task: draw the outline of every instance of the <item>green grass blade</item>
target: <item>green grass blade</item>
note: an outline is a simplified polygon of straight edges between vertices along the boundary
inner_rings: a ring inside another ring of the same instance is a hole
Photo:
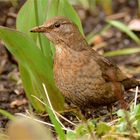
[[[15,119],[15,117],[10,113],[2,109],[0,109],[0,114],[1,114],[9,119],[14,121]]]
[[[66,140],[66,137],[64,132],[59,123],[55,117],[55,116],[52,111],[48,106],[49,105],[46,105],[47,111],[49,114],[50,118],[52,122],[55,126],[55,129],[60,138],[60,140]]]
[[[140,45],[140,40],[137,36],[137,35],[132,32],[126,25],[118,21],[112,20],[107,20],[107,24],[108,23],[113,26],[117,28],[121,31],[125,33],[138,44]]]
[[[116,50],[114,51],[110,51],[106,53],[104,53],[104,56],[109,56],[109,57],[113,56],[126,55],[140,52],[140,48],[126,48],[124,49]]]
[[[48,93],[44,84],[43,85],[44,91],[46,95],[48,101],[47,102],[45,108],[46,106],[47,111],[52,122],[55,126],[55,129],[57,133],[61,140],[65,140],[66,138],[65,134],[61,126],[60,121],[56,115],[51,103],[50,99],[49,98]]]

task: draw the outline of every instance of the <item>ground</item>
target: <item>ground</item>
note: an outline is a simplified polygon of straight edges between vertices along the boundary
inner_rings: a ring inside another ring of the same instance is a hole
[[[21,112],[25,112],[28,107],[28,100],[23,89],[17,62],[13,56],[6,49],[2,41],[0,41],[0,108],[5,110],[13,114]],[[84,29],[86,35],[92,31],[96,34],[102,29],[104,28],[107,23],[105,22],[105,18],[119,20],[126,24],[127,24],[134,19],[140,18],[139,17],[137,6],[137,2],[132,0],[126,1],[128,0],[116,0],[113,4],[113,11],[111,15],[106,15],[109,14],[98,6],[97,10],[93,15],[93,12],[83,8],[82,6],[75,6],[75,10],[76,9],[81,19]],[[129,47],[140,47],[125,34],[114,28],[110,28],[105,34],[99,35],[91,41],[90,45],[100,53],[102,54],[105,52],[122,48]],[[109,59],[120,66],[121,70],[129,76],[133,76],[137,79],[140,79],[140,75],[139,71],[140,67],[140,60],[138,52],[137,54],[134,54],[122,56],[109,57]],[[18,11],[24,2],[24,0],[21,0],[17,6],[13,6],[10,2],[2,1],[0,3],[0,25],[5,26],[11,28],[15,28],[15,24]],[[90,116],[98,117],[104,115],[108,113],[106,107],[102,107],[93,112]],[[128,103],[132,101],[134,97],[134,89],[126,92],[125,97]],[[5,127],[7,123],[8,119],[0,114],[0,127]],[[114,110],[117,110],[120,106],[115,102]],[[65,116],[69,117],[69,112]],[[103,120],[107,120],[104,117]],[[139,32],[136,33],[139,35]]]

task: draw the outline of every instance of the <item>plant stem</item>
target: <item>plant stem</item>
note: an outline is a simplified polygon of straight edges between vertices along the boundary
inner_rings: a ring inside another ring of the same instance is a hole
[[[37,4],[37,0],[34,0],[34,5],[35,15],[36,21],[36,25],[39,26],[39,18]],[[41,35],[38,33],[37,32],[39,43],[39,45],[42,52],[43,52],[43,48],[41,39]]]

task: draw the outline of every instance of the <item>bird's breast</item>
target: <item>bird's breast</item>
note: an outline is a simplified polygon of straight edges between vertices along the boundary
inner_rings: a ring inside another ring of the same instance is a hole
[[[81,68],[85,66],[86,62],[87,63],[86,59],[87,58],[83,59],[82,54],[69,49],[67,50],[66,48],[62,48],[58,47],[57,49],[56,47],[56,52],[54,62],[54,75],[55,81],[58,87],[60,88],[64,86],[69,86],[70,84],[74,84],[74,83],[76,80],[78,75],[81,70]]]

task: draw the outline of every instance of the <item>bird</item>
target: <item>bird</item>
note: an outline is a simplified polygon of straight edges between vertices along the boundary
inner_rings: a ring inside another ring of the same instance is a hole
[[[57,16],[48,20],[42,25],[32,28],[31,31],[32,32],[44,33],[47,38],[54,44],[55,48],[55,54],[54,58],[53,67],[54,78],[56,85],[59,89],[67,101],[73,104],[81,109],[89,108],[101,106],[111,106],[115,101],[120,101],[122,108],[126,109],[126,103],[124,99],[124,91],[135,87],[140,85],[140,82],[133,78],[129,78],[120,70],[118,66],[97,52],[89,46],[85,38],[81,33],[77,25],[73,21],[66,17],[61,16]]]

